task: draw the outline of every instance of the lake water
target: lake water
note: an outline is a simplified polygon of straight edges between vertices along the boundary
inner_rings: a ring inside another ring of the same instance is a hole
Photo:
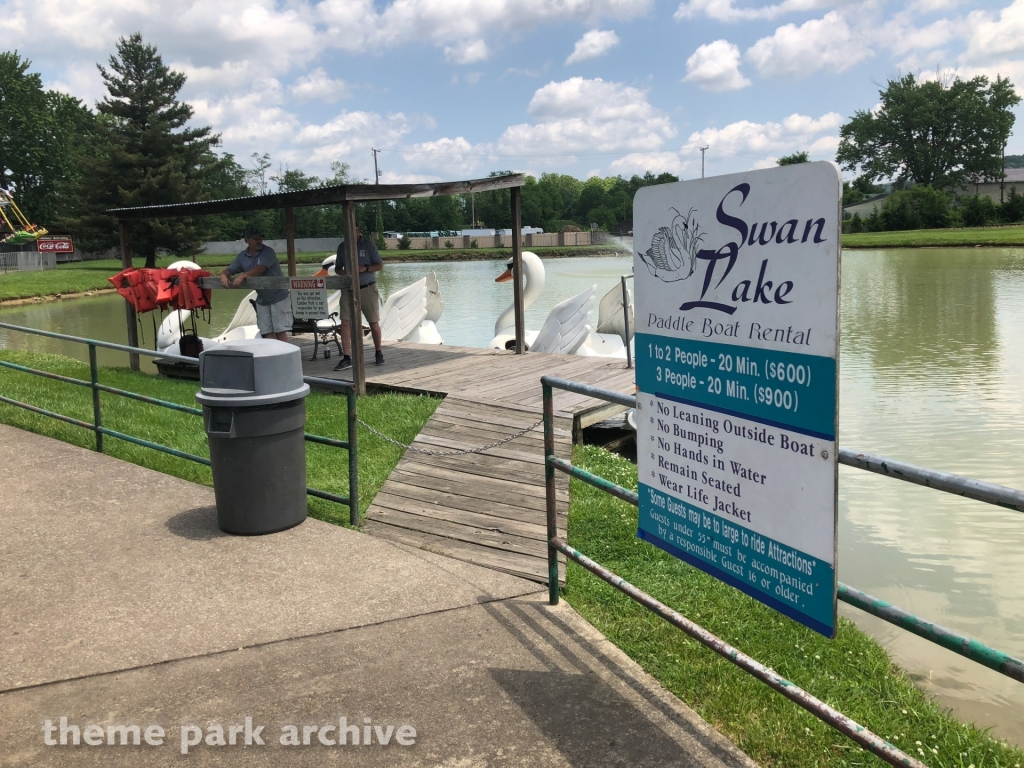
[[[932,249],[845,252],[843,258],[840,388],[840,445],[1024,489],[1024,249]],[[845,467],[840,468],[839,578],[847,583],[1020,658],[1024,658],[1024,515]],[[1024,745],[1024,686],[840,603],[841,611],[881,640],[919,684],[963,717],[995,729],[996,734]],[[448,345],[487,346],[495,319],[511,300],[511,283],[493,283],[505,266],[500,261],[388,265],[379,279],[385,295],[435,270],[446,306],[437,328]],[[2,321],[125,343],[123,300],[117,294],[69,301],[34,304],[0,310]],[[546,260],[547,286],[527,315],[527,327],[537,329],[554,304],[596,283],[600,296],[632,270],[630,257]],[[41,338],[11,334],[0,329],[0,344],[85,358],[84,349]],[[233,303],[220,301],[213,313],[212,330],[222,330],[235,310]],[[100,352],[103,364],[126,364],[124,355]],[[151,347],[153,330],[147,317],[144,336]]]

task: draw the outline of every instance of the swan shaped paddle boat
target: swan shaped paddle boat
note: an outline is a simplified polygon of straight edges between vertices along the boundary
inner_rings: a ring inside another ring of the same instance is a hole
[[[599,330],[604,326],[610,332],[595,332],[589,323],[590,310],[596,291],[596,285],[560,303],[553,308],[539,331],[526,330],[525,339],[529,351],[586,356],[617,357],[625,358],[624,334],[615,335],[615,313],[618,312],[618,325],[622,325],[622,302],[621,287],[617,286],[603,297],[599,306]],[[525,280],[523,291],[524,310],[534,303],[544,289],[546,276],[544,267],[540,258],[531,251],[523,251],[522,258]],[[514,302],[501,313],[495,324],[495,335],[489,346],[498,349],[515,349]],[[513,279],[512,262],[510,258],[505,272],[497,278],[495,282],[504,282]]]
[[[251,302],[256,296],[254,291],[246,295],[239,305],[230,323],[222,333],[213,338],[200,337],[203,343],[204,351],[226,341],[256,338],[260,336],[256,322],[256,314]],[[169,313],[163,320],[158,328],[156,336],[156,350],[163,353],[178,354],[178,342],[183,334],[182,326],[191,315],[193,311],[184,311],[176,310]],[[199,265],[188,260],[179,260],[169,265],[167,269],[202,269]]]
[[[427,276],[404,288],[389,295],[381,311],[381,331],[383,341],[407,341],[428,344],[444,344],[436,326],[444,308],[436,275],[432,270]],[[336,256],[330,255],[321,264],[321,269],[314,276],[336,275]],[[340,304],[340,290],[329,298],[329,312],[337,311]]]

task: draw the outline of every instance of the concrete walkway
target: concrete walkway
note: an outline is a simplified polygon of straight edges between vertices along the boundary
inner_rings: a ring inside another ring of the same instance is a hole
[[[749,759],[644,673],[567,606],[549,607],[533,582],[312,520],[274,536],[246,538],[223,535],[216,527],[212,490],[40,436],[0,426],[0,766],[306,765],[411,766],[751,766]],[[139,726],[142,744],[121,746],[119,733],[108,726]],[[63,716],[69,728],[62,746],[60,728],[44,733],[46,720],[58,727]],[[282,744],[290,726],[295,726],[297,745]]]

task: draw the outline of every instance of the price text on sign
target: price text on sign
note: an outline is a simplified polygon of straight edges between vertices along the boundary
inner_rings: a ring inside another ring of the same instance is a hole
[[[324,319],[328,317],[328,303],[325,278],[321,277],[298,278],[290,277],[292,310],[294,319]]]
[[[37,251],[43,253],[74,253],[74,246],[72,240],[67,237],[62,239],[41,239],[36,241]]]
[[[636,367],[640,518],[638,536],[707,572],[827,636],[834,636],[836,621],[836,462],[840,179],[829,163],[806,164],[643,188],[634,202],[634,271],[636,283]]]

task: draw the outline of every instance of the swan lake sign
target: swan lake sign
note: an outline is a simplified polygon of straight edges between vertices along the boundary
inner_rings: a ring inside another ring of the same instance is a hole
[[[640,509],[638,536],[825,635],[834,637],[836,622],[837,418],[838,311],[841,179],[832,164],[820,162],[641,188],[634,201],[634,248],[638,454]]]

